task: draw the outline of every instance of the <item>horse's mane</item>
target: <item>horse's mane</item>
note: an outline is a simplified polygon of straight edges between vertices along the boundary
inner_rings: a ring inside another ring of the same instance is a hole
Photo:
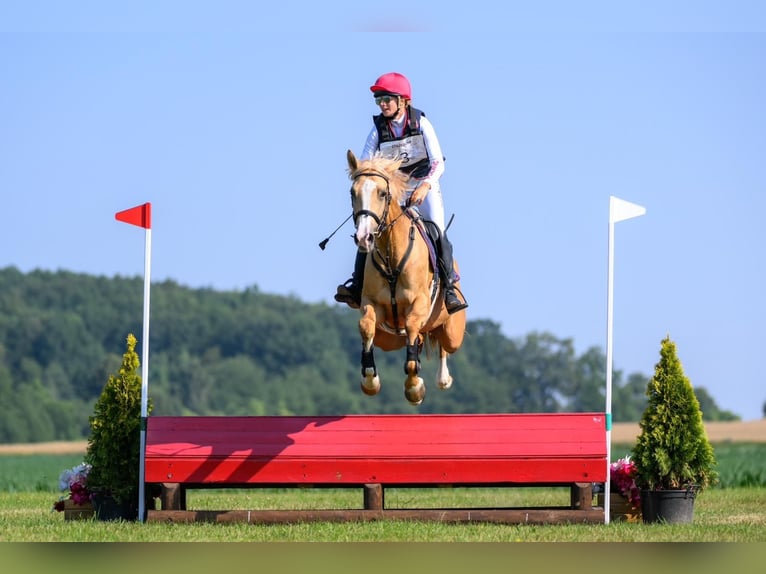
[[[353,180],[357,175],[366,172],[377,172],[386,177],[389,182],[389,188],[394,202],[400,203],[405,192],[408,176],[399,170],[401,163],[401,159],[392,159],[386,158],[380,155],[376,155],[368,160],[358,160],[358,165],[356,170],[348,170],[349,177]]]

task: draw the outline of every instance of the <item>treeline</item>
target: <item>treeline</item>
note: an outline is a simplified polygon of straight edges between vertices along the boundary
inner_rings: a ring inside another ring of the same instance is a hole
[[[403,352],[375,353],[383,388],[377,397],[367,397],[360,391],[360,344],[357,327],[358,312],[337,305],[307,304],[295,298],[261,293],[256,286],[238,292],[188,288],[171,281],[152,284],[149,371],[149,391],[156,415],[224,415],[393,413],[414,411],[403,396]],[[0,425],[0,443],[82,439],[88,436],[88,417],[105,382],[119,368],[127,336],[133,332],[142,347],[143,279],[94,276],[63,271],[23,273],[11,267],[0,270]],[[577,357],[572,339],[560,339],[549,333],[532,333],[515,340],[502,335],[499,325],[485,318],[469,320],[464,345],[449,361],[455,383],[449,391],[439,391],[435,384],[436,358],[423,357],[423,374],[428,390],[418,413],[538,412],[604,411],[605,355],[595,346]],[[638,421],[644,409],[647,376],[637,372],[624,379],[618,370],[613,375],[612,408],[614,421]],[[694,388],[707,420],[737,420],[737,415],[719,409],[704,388]]]

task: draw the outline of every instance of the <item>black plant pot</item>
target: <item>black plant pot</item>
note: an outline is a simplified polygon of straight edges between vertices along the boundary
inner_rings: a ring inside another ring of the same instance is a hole
[[[695,487],[681,490],[641,490],[641,509],[644,523],[651,523],[662,522],[672,524],[693,523],[694,503],[697,491]]]
[[[93,501],[96,518],[102,521],[111,521],[120,520],[133,521],[137,519],[138,513],[137,507],[129,503],[119,503],[112,496],[101,494],[95,494]]]

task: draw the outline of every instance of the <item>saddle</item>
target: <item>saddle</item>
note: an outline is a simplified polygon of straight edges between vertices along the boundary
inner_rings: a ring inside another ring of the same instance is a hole
[[[437,246],[440,242],[441,232],[436,224],[432,221],[423,219],[419,212],[414,207],[407,207],[406,212],[407,216],[412,220],[426,244],[428,248],[430,262],[433,270],[438,276],[438,261]]]
[[[439,270],[438,255],[438,246],[441,240],[441,232],[438,226],[432,221],[424,219],[421,215],[418,210],[413,207],[407,207],[405,212],[414,224],[427,246],[431,268],[434,272],[434,278],[431,288],[431,296],[432,310],[436,301],[441,283]]]

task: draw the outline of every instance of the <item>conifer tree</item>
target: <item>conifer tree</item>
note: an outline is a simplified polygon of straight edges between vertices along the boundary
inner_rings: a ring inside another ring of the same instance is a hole
[[[95,491],[110,495],[119,503],[137,507],[139,470],[141,410],[141,377],[138,372],[139,358],[135,351],[136,339],[132,333],[127,336],[127,348],[123,356],[121,367],[116,375],[110,375],[95,405],[93,415],[89,417],[91,433],[89,438],[85,459],[92,467],[88,480],[89,487]]]
[[[694,489],[701,490],[717,481],[716,463],[712,446],[709,442],[703,424],[699,402],[677,356],[676,346],[667,335],[662,341],[659,361],[656,365],[654,375],[647,385],[648,404],[640,421],[640,433],[633,451],[633,459],[637,466],[637,486],[643,490]]]

